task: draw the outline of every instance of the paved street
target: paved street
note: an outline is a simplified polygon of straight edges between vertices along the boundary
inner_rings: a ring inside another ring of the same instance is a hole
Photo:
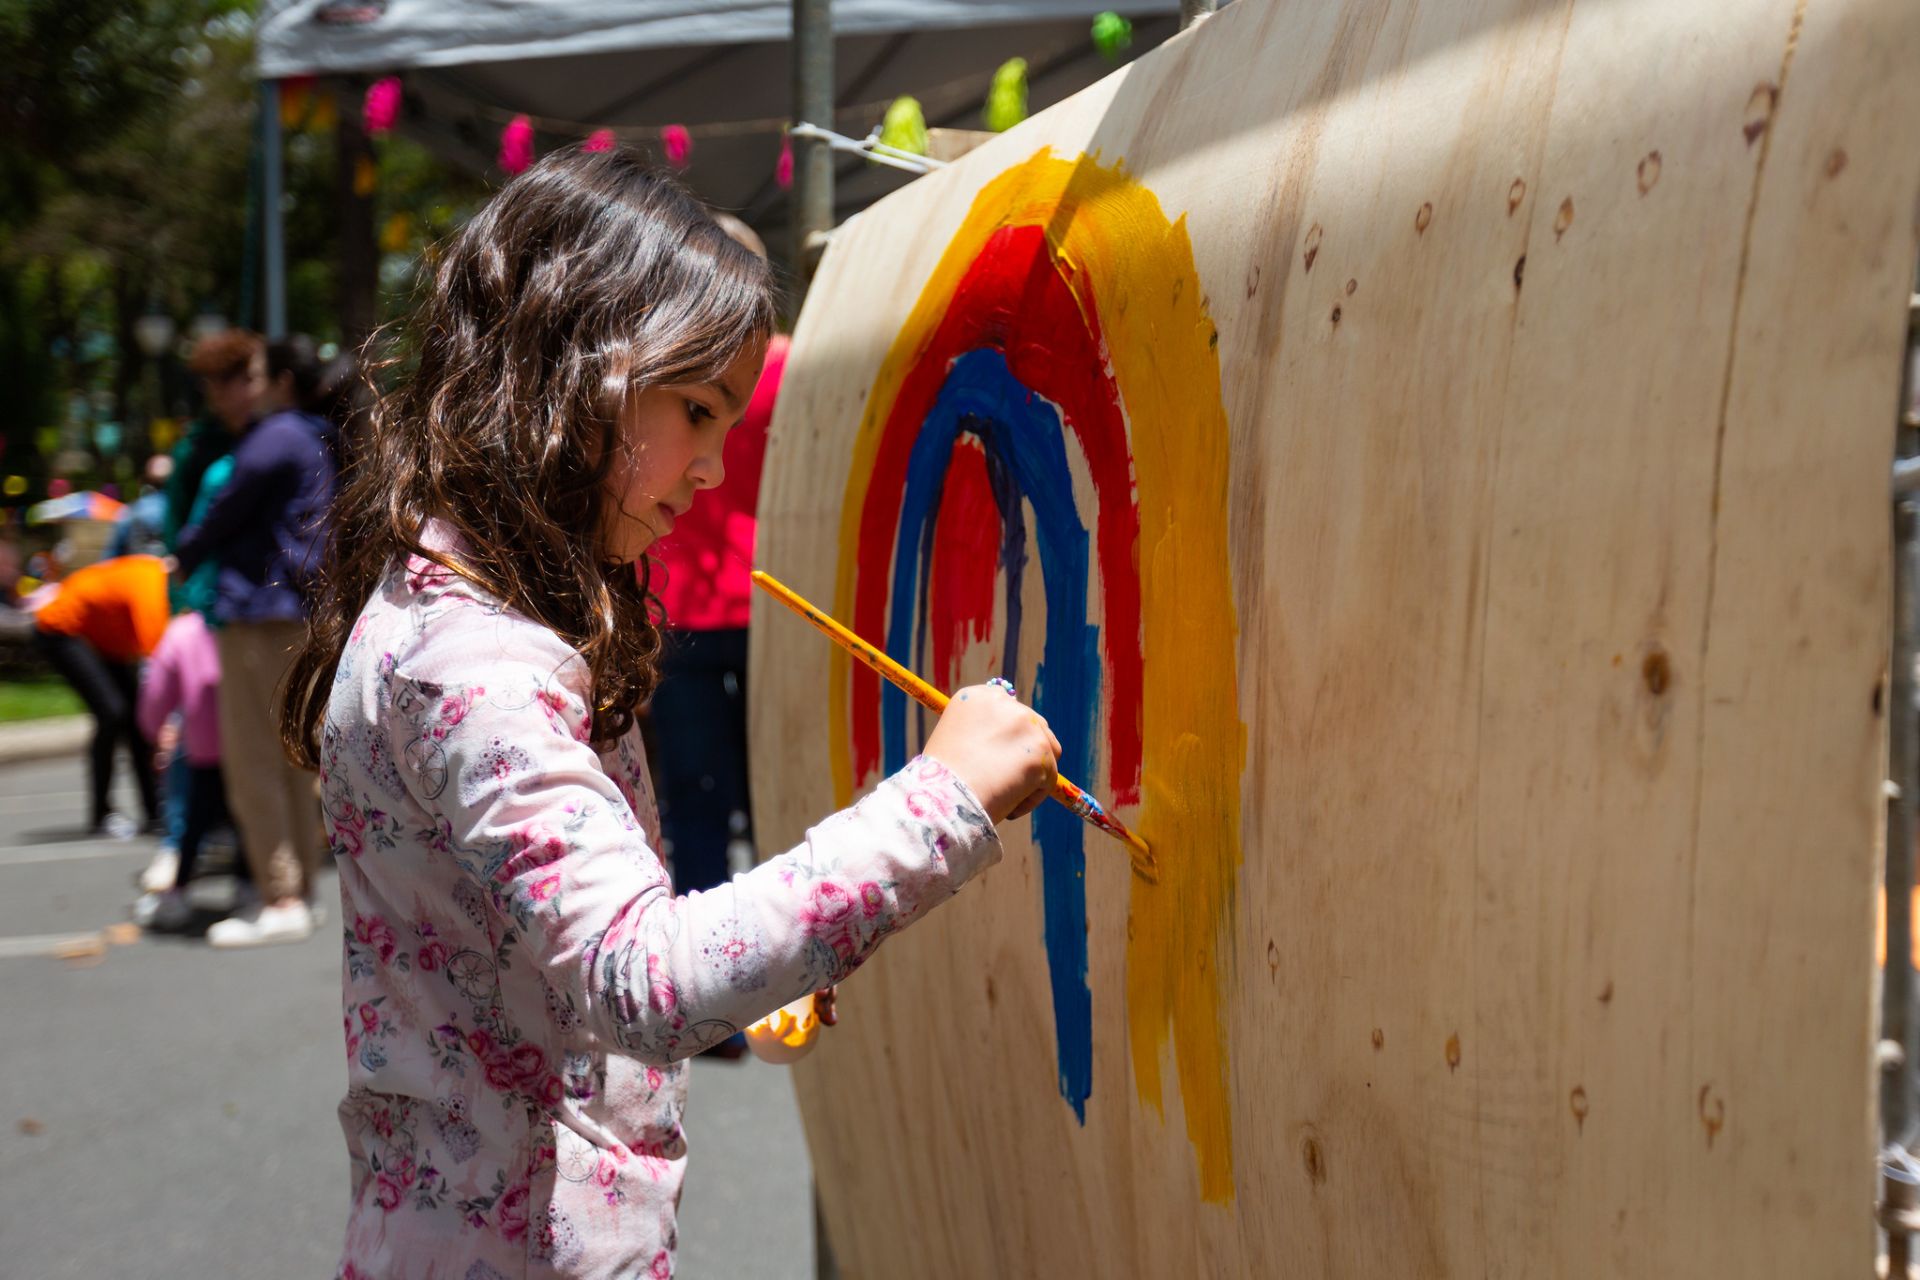
[[[84,763],[75,758],[0,767],[0,1100],[0,1275],[36,1278],[134,1276],[159,1280],[240,1274],[265,1279],[329,1276],[343,1228],[348,1167],[333,1111],[346,1079],[340,1041],[338,907],[331,876],[321,890],[328,922],[307,944],[221,954],[197,940],[102,932],[124,920],[153,841],[105,842],[84,839]],[[782,1067],[701,1060],[693,1066],[689,1131],[694,1151],[681,1212],[681,1274],[799,1280],[814,1272],[808,1164],[789,1081]]]

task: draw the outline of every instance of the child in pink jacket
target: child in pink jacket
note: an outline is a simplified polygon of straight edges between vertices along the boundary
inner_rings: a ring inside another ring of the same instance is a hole
[[[173,886],[136,906],[136,919],[157,930],[176,930],[185,926],[192,914],[184,893],[205,836],[229,822],[223,774],[218,712],[220,667],[215,637],[201,614],[189,610],[171,618],[144,670],[136,709],[138,725],[148,742],[157,741],[162,727],[175,713],[181,717],[182,746],[190,776],[177,872]]]

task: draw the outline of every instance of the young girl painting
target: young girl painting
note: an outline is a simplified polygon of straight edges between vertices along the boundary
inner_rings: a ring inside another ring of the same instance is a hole
[[[774,291],[766,264],[726,236],[697,202],[624,151],[555,153],[506,186],[441,252],[406,349],[405,376],[384,403],[337,507],[325,581],[280,708],[289,755],[321,771],[328,835],[339,864],[345,938],[344,1029],[350,1091],[339,1109],[352,1165],[352,1204],[340,1275],[381,1277],[664,1276],[673,1272],[675,1210],[689,1145],[682,1128],[688,1058],[782,1005],[844,978],[888,935],[948,898],[1001,853],[994,825],[1037,806],[1051,784],[1058,745],[1038,715],[990,687],[962,691],[916,759],[851,808],[820,821],[799,846],[708,892],[677,896],[659,857],[656,815],[634,715],[653,684],[661,633],[647,591],[646,550],[722,475],[722,442],[752,393],[774,318]]]

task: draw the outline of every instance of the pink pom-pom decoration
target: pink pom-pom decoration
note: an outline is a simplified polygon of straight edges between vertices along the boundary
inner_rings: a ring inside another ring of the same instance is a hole
[[[391,131],[397,121],[403,97],[402,83],[398,77],[385,77],[374,82],[367,90],[363,104],[363,119],[366,132],[371,136],[381,136]]]
[[[690,162],[693,145],[692,139],[688,131],[683,125],[666,125],[661,131],[661,143],[667,159],[676,169],[686,169]]]
[[[791,189],[794,179],[794,163],[790,136],[783,137],[781,149],[776,165],[775,176],[777,186],[782,190]]]
[[[582,150],[588,152],[608,152],[613,150],[616,144],[614,135],[612,130],[604,128],[593,131],[582,145]]]
[[[517,175],[529,167],[534,157],[534,129],[527,115],[517,115],[502,131],[498,161],[499,167],[509,175]]]

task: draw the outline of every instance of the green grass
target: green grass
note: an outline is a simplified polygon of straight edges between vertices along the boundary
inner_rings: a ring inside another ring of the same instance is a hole
[[[80,698],[65,681],[56,676],[0,680],[0,723],[9,723],[85,713],[85,707]]]

